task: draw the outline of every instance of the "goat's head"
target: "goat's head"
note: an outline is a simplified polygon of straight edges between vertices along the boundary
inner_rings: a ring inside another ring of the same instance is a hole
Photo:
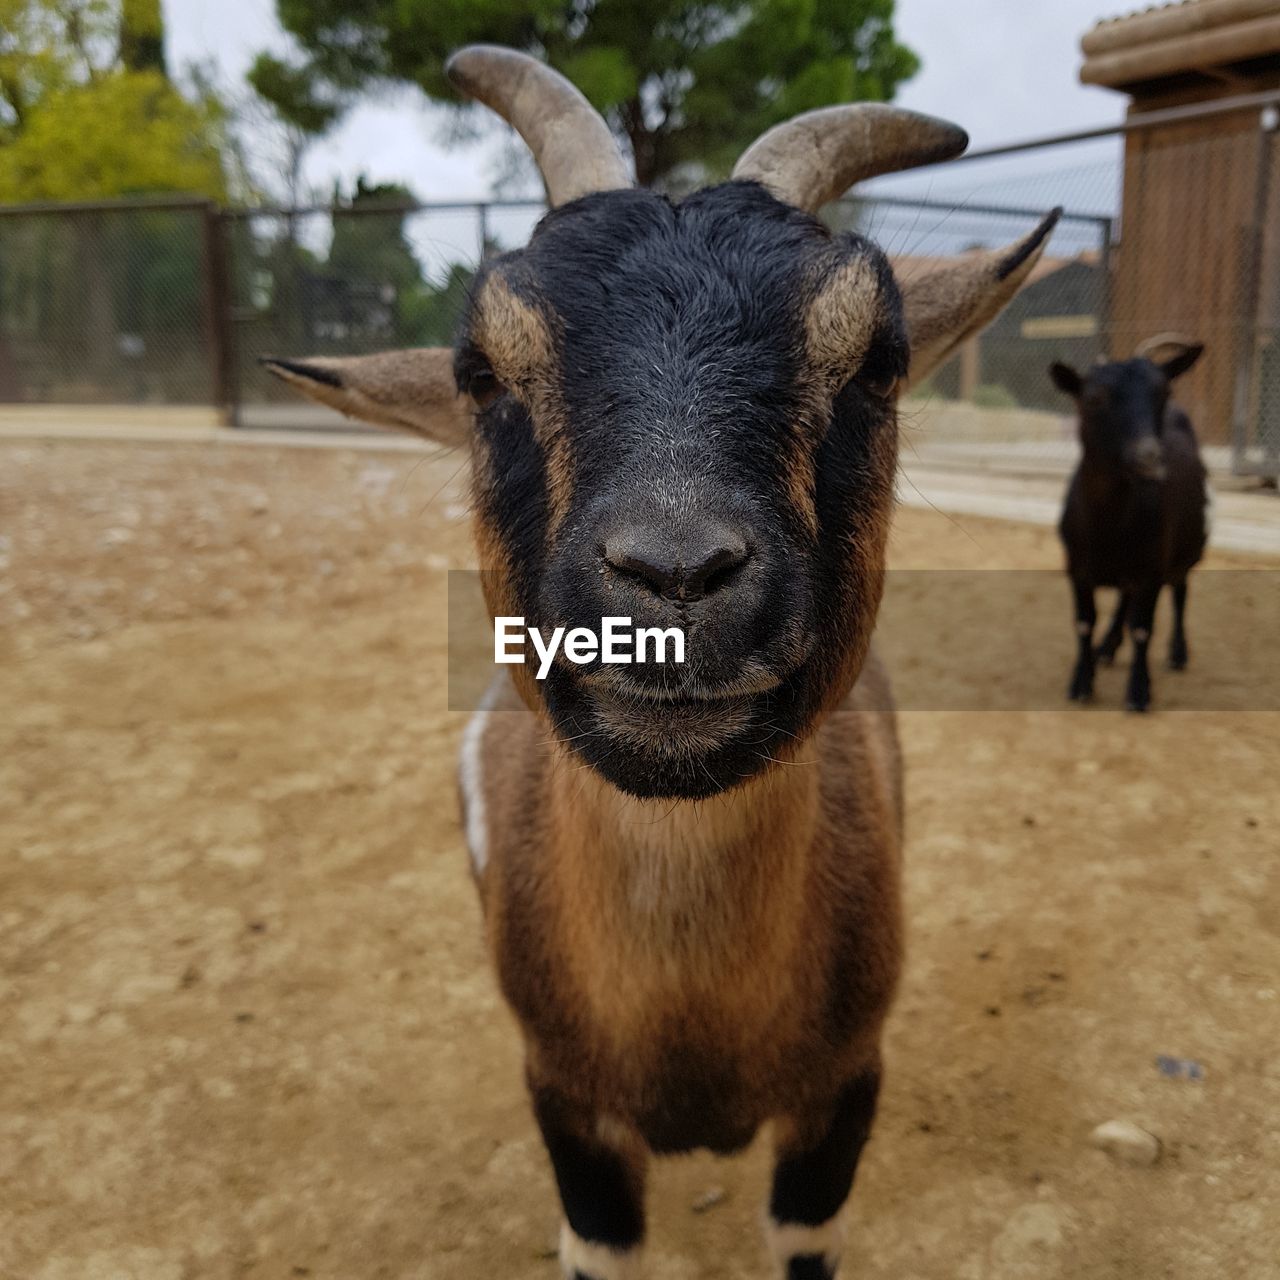
[[[896,461],[898,392],[994,317],[1031,271],[1057,215],[1006,251],[970,256],[932,274],[899,284],[883,254],[859,234],[830,232],[814,212],[860,179],[958,154],[967,140],[956,126],[881,104],[833,107],[771,129],[742,156],[730,181],[676,201],[633,187],[608,129],[577,91],[541,63],[509,50],[473,46],[451,59],[449,75],[519,128],[539,162],[552,207],[525,248],[488,263],[475,282],[452,362],[457,388],[443,386],[444,352],[423,351],[343,360],[275,361],[271,367],[305,392],[352,415],[471,444],[477,530],[490,610],[538,626],[599,626],[603,616],[631,616],[636,626],[685,629],[684,665],[557,667],[539,684],[525,667],[512,667],[524,698],[585,761],[617,786],[639,796],[698,797],[724,790],[788,754],[847,692],[863,664],[880,598]]]
[[[1172,381],[1196,364],[1204,345],[1168,334],[1144,342],[1131,360],[1097,363],[1083,375],[1069,365],[1054,362],[1049,373],[1058,389],[1073,397],[1077,403],[1081,442],[1085,455],[1092,463],[1146,480],[1158,481],[1164,478],[1164,463],[1161,439]]]

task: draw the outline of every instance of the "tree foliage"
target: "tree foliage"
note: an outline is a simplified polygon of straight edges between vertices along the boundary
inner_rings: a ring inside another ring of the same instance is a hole
[[[50,92],[30,114],[22,131],[0,149],[0,201],[89,200],[147,193],[192,193],[220,200],[225,192],[217,110],[209,105],[188,103],[159,72],[117,70],[88,82]]]
[[[335,123],[341,111],[341,106],[332,96],[327,95],[310,67],[292,64],[265,52],[256,57],[247,74],[248,82],[255,92],[274,109],[284,123],[306,135],[321,135]]]
[[[111,0],[66,0],[65,4],[47,0],[0,0],[0,141],[17,135],[25,126],[31,114],[49,94],[94,79],[110,70],[118,56],[119,14]]]
[[[486,0],[277,0],[280,19],[308,51],[317,74],[352,90],[383,78],[413,81],[435,98],[458,101],[443,78],[443,62],[455,48],[475,40],[504,43],[541,55],[575,82],[631,148],[641,183],[677,181],[687,165],[723,173],[746,145],[768,126],[797,112],[837,102],[886,99],[918,69],[918,58],[894,37],[892,0],[744,0],[740,3],[691,3],[687,0]]]
[[[85,200],[145,193],[188,193],[220,198],[225,194],[222,111],[210,95],[188,100],[165,75],[160,0],[0,0],[0,201]]]
[[[264,120],[260,110],[241,120],[243,138],[252,133],[257,151],[265,147],[274,157],[261,164],[267,188],[274,188],[290,205],[303,202],[302,175],[303,158],[309,146],[328,131],[338,120],[347,104],[308,64],[284,60],[264,51],[256,57],[247,74],[246,80],[256,96],[257,105],[269,114]]]

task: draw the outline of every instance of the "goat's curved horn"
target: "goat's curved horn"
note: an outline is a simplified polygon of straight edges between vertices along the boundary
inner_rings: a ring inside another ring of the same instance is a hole
[[[543,178],[550,204],[555,207],[589,193],[631,187],[631,174],[604,119],[569,81],[539,60],[507,47],[477,44],[460,49],[446,62],[445,73],[458,90],[491,108],[517,130],[531,150]]]
[[[783,201],[812,212],[841,195],[858,182],[875,176],[948,159],[965,151],[969,138],[962,128],[937,118],[881,103],[860,103],[812,110],[767,130],[744,152],[733,170],[733,178],[759,181]]]
[[[1134,352],[1135,358],[1144,358],[1158,364],[1164,361],[1184,354],[1193,348],[1203,345],[1186,335],[1170,332],[1166,332],[1152,336],[1139,343]]]

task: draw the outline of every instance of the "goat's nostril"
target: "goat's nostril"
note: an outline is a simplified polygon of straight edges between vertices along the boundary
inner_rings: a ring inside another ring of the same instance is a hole
[[[700,562],[684,569],[685,585],[690,592],[696,592],[699,596],[712,594],[716,590],[728,584],[734,573],[747,559],[747,549],[744,544],[735,542],[734,545],[714,547]]]
[[[669,533],[655,529],[629,530],[607,540],[602,549],[604,559],[616,570],[643,584],[656,594],[683,601],[698,600],[728,585],[738,569],[749,557],[749,549],[743,540],[723,531],[711,538],[672,539]]]
[[[678,568],[672,560],[633,550],[622,550],[606,544],[605,560],[616,569],[642,582],[661,595],[674,588],[678,582]]]

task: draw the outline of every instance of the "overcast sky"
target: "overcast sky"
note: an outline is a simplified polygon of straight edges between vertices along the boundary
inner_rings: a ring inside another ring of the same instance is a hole
[[[924,70],[898,93],[901,104],[951,118],[968,129],[976,147],[1113,122],[1121,119],[1123,96],[1078,84],[1079,38],[1097,20],[1138,6],[1130,0],[1108,4],[1093,0],[897,0],[897,26],[902,39],[921,55]],[[313,147],[306,166],[307,180],[324,191],[337,179],[349,188],[361,172],[375,181],[402,181],[424,200],[480,198],[490,193],[499,143],[450,151],[441,145],[441,119],[416,90],[405,89],[357,107],[334,133]],[[194,60],[214,60],[227,83],[240,83],[247,65],[257,50],[289,48],[275,20],[275,0],[164,0],[171,64],[178,68]]]

